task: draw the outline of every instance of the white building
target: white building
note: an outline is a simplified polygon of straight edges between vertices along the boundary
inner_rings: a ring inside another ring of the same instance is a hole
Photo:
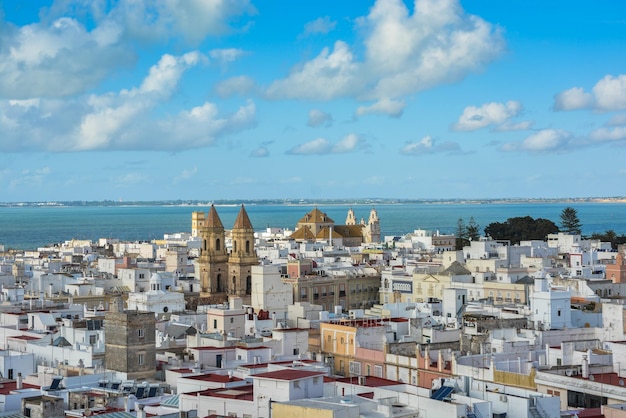
[[[183,312],[185,309],[185,303],[184,294],[179,292],[163,291],[163,281],[160,273],[155,273],[150,277],[149,284],[149,290],[144,292],[131,292],[128,296],[128,309],[153,312],[156,314],[167,314],[173,312]]]
[[[266,265],[255,265],[251,267],[251,278],[252,282],[251,299],[251,305],[257,311],[262,309],[269,312],[275,312],[280,318],[287,311],[287,307],[293,303],[293,292],[292,285],[287,283],[283,283],[281,276],[281,265],[271,264]]]
[[[571,292],[568,288],[554,286],[549,282],[549,278],[536,278],[534,291],[531,297],[531,317],[538,329],[546,329],[544,330],[572,328],[571,315]]]

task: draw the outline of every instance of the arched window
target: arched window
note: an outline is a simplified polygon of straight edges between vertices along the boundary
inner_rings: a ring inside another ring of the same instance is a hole
[[[237,250],[237,241],[233,241],[233,252],[235,252],[236,254]]]
[[[246,253],[249,253],[250,251],[250,241],[248,240],[246,240],[245,249]]]
[[[220,251],[221,245],[220,239],[218,238],[215,243],[216,251]]]
[[[207,249],[207,241],[205,238],[203,241],[203,250],[206,251]]]
[[[221,275],[222,274],[218,273],[216,279],[217,290],[218,292],[222,292],[223,291],[222,286],[222,282]]]

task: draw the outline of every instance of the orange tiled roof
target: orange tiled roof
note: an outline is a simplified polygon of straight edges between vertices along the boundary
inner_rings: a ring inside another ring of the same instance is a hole
[[[298,223],[334,223],[334,221],[323,212],[316,207],[302,218],[300,220]]]

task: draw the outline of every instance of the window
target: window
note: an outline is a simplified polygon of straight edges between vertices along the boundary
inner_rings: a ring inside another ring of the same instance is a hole
[[[298,355],[300,354],[299,349],[300,348],[294,348],[293,351],[293,355]]]
[[[144,338],[145,336],[145,330],[141,328],[139,329],[138,330],[138,338]]]
[[[217,319],[214,319],[213,322],[213,328],[216,329],[217,329],[218,325],[217,324]]]
[[[89,338],[89,344],[91,345],[95,345],[97,341],[97,335],[90,335]]]
[[[354,375],[359,376],[361,375],[361,363],[359,362],[350,361],[349,364],[349,371],[350,375]]]
[[[231,324],[234,323],[234,318],[232,317],[231,316],[230,321]]]
[[[145,364],[145,355],[143,354],[138,354],[138,365],[142,366],[143,365]]]

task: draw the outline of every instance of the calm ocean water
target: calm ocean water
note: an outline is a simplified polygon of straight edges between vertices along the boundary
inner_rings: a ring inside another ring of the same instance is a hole
[[[170,206],[143,206],[117,207],[28,207],[0,208],[0,243],[9,248],[27,249],[76,238],[96,240],[102,237],[109,237],[132,241],[162,238],[164,233],[189,232],[191,227],[191,212],[196,211],[208,211],[208,207]],[[563,203],[519,203],[491,204],[393,204],[376,206],[381,222],[382,235],[401,235],[417,229],[438,230],[442,233],[454,233],[458,219],[462,217],[467,224],[472,215],[482,230],[491,222],[501,222],[511,217],[524,216],[549,219],[559,225],[559,216],[563,208],[571,206],[577,209],[584,235],[613,229],[618,235],[626,234],[626,203],[578,203],[570,205]],[[262,230],[269,226],[294,229],[298,220],[314,207],[310,206],[247,205],[246,209],[256,230]],[[325,212],[338,224],[343,224],[349,207],[353,208],[358,219],[364,217],[367,221],[371,205],[338,205],[330,206],[318,205],[319,209]],[[237,206],[218,206],[217,210],[226,229],[231,227],[239,210]]]

